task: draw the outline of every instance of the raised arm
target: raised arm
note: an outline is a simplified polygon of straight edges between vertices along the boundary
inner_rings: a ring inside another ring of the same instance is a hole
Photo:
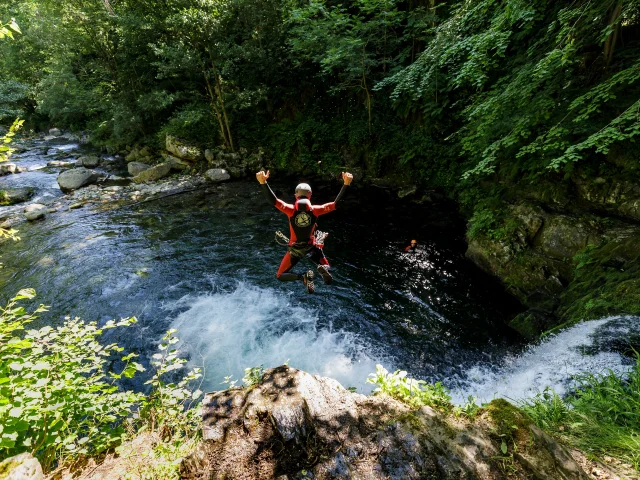
[[[275,194],[270,187],[267,182],[270,175],[269,171],[265,172],[261,171],[256,174],[256,178],[262,186],[263,191],[266,199],[268,203],[289,216],[293,214],[294,210],[294,205],[288,204],[277,198]]]
[[[256,173],[256,177],[258,181],[262,186],[263,191],[266,199],[270,206],[276,206],[278,200],[275,194],[271,189],[267,182],[271,172],[267,171],[265,174],[264,170]]]
[[[331,202],[326,204],[314,206],[313,209],[314,213],[318,216],[326,214],[331,212],[335,210],[337,202],[342,198],[353,179],[353,175],[347,172],[343,172],[342,175],[343,181],[344,183],[339,193],[334,202]]]

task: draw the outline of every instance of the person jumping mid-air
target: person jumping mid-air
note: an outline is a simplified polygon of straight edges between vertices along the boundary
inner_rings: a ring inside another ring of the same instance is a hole
[[[289,204],[277,198],[268,184],[269,172],[260,171],[255,175],[262,187],[269,204],[274,206],[289,217],[290,233],[290,238],[287,251],[276,274],[276,278],[281,281],[302,281],[310,294],[314,292],[314,274],[313,269],[302,275],[291,272],[294,266],[309,253],[312,261],[318,265],[317,269],[326,284],[330,284],[333,278],[330,272],[330,267],[322,249],[316,245],[315,234],[317,217],[335,211],[337,202],[341,199],[353,179],[352,174],[343,172],[342,177],[344,184],[335,201],[321,205],[312,205],[310,200],[312,192],[311,188],[307,183],[302,183],[297,186],[295,192],[296,204]]]

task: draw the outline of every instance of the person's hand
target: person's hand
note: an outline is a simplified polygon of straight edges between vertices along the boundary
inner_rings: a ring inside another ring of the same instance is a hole
[[[350,185],[353,179],[353,175],[350,173],[346,172],[342,172],[342,178],[345,185]]]
[[[265,184],[267,181],[270,175],[270,173],[268,170],[265,174],[264,170],[256,173],[256,177],[260,184]]]

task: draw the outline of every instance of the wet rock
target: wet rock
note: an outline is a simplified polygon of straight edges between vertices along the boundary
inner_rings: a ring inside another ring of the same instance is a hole
[[[59,153],[59,150],[56,148],[51,148],[47,150],[46,154],[47,156],[51,156],[55,155]]]
[[[62,134],[61,130],[57,128],[53,128],[49,130],[49,135],[54,136],[54,137],[61,136]]]
[[[15,173],[17,167],[15,164],[11,163],[0,163],[0,175],[4,175],[11,174]]]
[[[21,166],[17,166],[16,169],[15,173],[25,173],[29,171],[30,170],[26,167]]]
[[[143,163],[133,161],[135,162],[132,162],[128,163],[127,168],[130,175],[135,177],[135,176],[151,167],[150,165]]]
[[[4,191],[4,195],[0,203],[4,205],[12,205],[24,202],[28,200],[32,197],[35,192],[35,188],[26,187],[21,188],[9,189]]]
[[[228,478],[259,479],[265,478],[362,479],[479,479],[488,480],[544,478],[582,480],[587,477],[565,448],[538,430],[524,412],[502,400],[493,400],[475,423],[460,419],[428,407],[417,410],[387,397],[370,397],[349,392],[334,380],[315,376],[284,366],[266,371],[261,382],[250,389],[235,388],[205,395],[202,406],[204,444],[181,463],[181,479]],[[514,468],[506,473],[494,459],[503,456],[500,443],[507,437]]]
[[[69,208],[73,210],[74,209],[78,209],[83,207],[86,202],[77,202],[69,205]]]
[[[0,463],[0,472],[2,480],[44,480],[44,476],[42,468],[38,460],[30,453],[25,453],[12,457],[6,459]]]
[[[640,220],[640,186],[636,183],[620,179],[611,178],[607,179],[600,177],[593,179],[578,179],[574,180],[577,188],[577,192],[581,199],[598,208],[636,220]]]
[[[57,161],[51,161],[47,163],[47,167],[58,168],[73,168],[78,164],[74,161],[75,162],[67,161],[61,161],[55,160]]]
[[[217,169],[210,169],[205,172],[205,176],[209,181],[214,182],[221,182],[226,181],[232,179],[228,172],[224,169],[220,169],[216,168]]]
[[[47,207],[41,204],[32,204],[27,206],[24,210],[25,218],[30,221],[34,221],[42,218],[46,215]]]
[[[171,165],[168,163],[164,163],[159,165],[154,166],[141,172],[133,178],[133,182],[138,184],[156,181],[170,174],[171,169]]]
[[[96,182],[99,177],[96,173],[83,167],[66,170],[59,175],[57,180],[61,190],[66,193],[76,190],[82,187]]]
[[[100,164],[100,159],[98,156],[94,155],[85,155],[78,158],[77,161],[79,163],[83,166],[89,168],[94,168],[99,166]]]
[[[166,150],[174,156],[187,161],[194,162],[202,159],[204,156],[203,152],[196,146],[188,145],[184,142],[170,135],[167,135],[165,145]]]

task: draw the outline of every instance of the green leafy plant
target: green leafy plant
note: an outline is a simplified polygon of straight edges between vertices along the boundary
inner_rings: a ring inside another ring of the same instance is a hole
[[[393,373],[389,373],[385,368],[380,365],[376,365],[376,372],[369,375],[367,382],[377,386],[373,393],[382,393],[416,407],[423,406],[430,406],[446,410],[448,411],[452,409],[451,398],[446,388],[439,382],[433,384],[429,384],[422,380],[418,380],[407,378],[407,372],[398,370]]]
[[[4,457],[27,451],[37,454],[47,469],[56,461],[81,454],[88,455],[99,453],[121,442],[126,432],[120,421],[130,416],[138,402],[142,399],[141,395],[130,391],[122,391],[114,384],[114,380],[123,377],[130,378],[143,367],[134,361],[135,355],[131,354],[120,358],[124,364],[118,373],[109,372],[106,367],[122,349],[114,343],[103,345],[97,340],[105,330],[128,326],[136,322],[135,318],[109,321],[100,329],[95,322],[85,323],[78,319],[67,318],[60,327],[46,327],[36,330],[24,330],[37,314],[47,311],[42,305],[31,315],[17,303],[22,300],[32,299],[36,293],[32,290],[21,290],[0,313],[0,451]]]
[[[261,382],[263,378],[264,374],[264,369],[262,364],[260,366],[248,368],[245,368],[245,375],[242,380],[246,387],[250,387],[255,385]]]
[[[469,395],[466,402],[461,406],[454,407],[453,412],[457,417],[465,417],[469,419],[473,419],[479,414],[483,407],[477,404],[478,399],[471,395]]]

